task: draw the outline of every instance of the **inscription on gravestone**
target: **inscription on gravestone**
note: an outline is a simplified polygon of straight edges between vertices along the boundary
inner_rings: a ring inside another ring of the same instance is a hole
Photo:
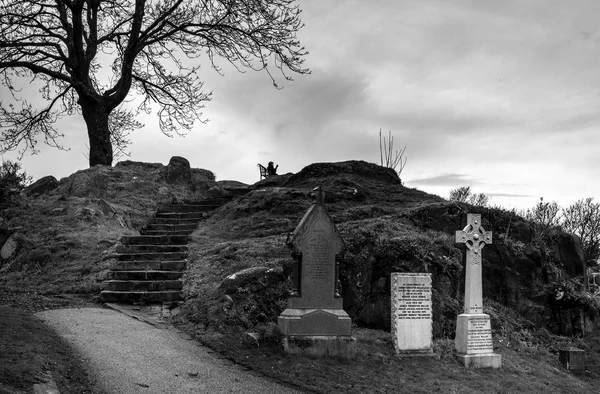
[[[493,353],[493,346],[491,324],[489,318],[479,317],[470,317],[468,321],[468,328],[467,351],[468,354],[481,353]]]
[[[392,329],[393,341],[397,353],[432,353],[432,315],[431,292],[431,274],[425,273],[392,273],[391,306]]]

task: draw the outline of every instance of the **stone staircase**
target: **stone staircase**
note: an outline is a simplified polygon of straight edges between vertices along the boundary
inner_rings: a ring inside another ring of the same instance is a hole
[[[211,211],[230,201],[233,197],[219,197],[181,204],[161,204],[155,216],[147,226],[141,230],[139,236],[126,236],[121,238],[114,257],[117,261],[111,267],[103,290],[100,295],[100,302],[148,304],[182,300],[182,276],[187,264],[188,250],[187,244],[190,239],[190,235],[197,227],[199,222]]]

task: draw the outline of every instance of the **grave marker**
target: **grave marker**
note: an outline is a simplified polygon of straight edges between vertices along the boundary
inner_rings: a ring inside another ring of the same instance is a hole
[[[431,291],[431,273],[391,273],[391,326],[392,338],[397,354],[432,354],[432,314]]]
[[[288,352],[321,355],[349,355],[354,349],[355,339],[351,337],[351,319],[343,309],[338,276],[339,264],[344,247],[343,241],[333,221],[326,211],[323,202],[323,193],[320,187],[315,188],[316,202],[311,206],[286,242],[291,251],[294,260],[292,275],[292,288],[287,307],[278,318],[278,325],[284,335],[284,349]]]
[[[501,368],[501,355],[493,353],[493,346],[490,316],[483,313],[482,288],[482,250],[485,245],[492,243],[492,233],[484,230],[481,224],[481,216],[477,214],[467,214],[467,226],[461,231],[456,232],[456,242],[465,244],[467,248],[465,270],[466,274],[465,287],[464,313],[458,316],[456,332],[455,345],[459,357],[466,367],[480,368],[484,367]]]

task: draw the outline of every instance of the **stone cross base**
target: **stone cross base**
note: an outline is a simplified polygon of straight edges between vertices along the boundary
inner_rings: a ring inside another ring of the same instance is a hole
[[[490,318],[488,314],[478,313],[476,314],[462,314],[458,316],[456,332],[455,345],[459,359],[463,361],[465,367],[482,368],[501,368],[501,355],[493,353],[493,345]]]
[[[285,336],[350,336],[352,321],[348,314],[342,309],[300,309],[287,308],[281,314],[278,319],[278,326]]]
[[[475,355],[459,354],[457,355],[458,359],[462,362],[465,367],[470,368],[501,368],[502,363],[501,359],[501,355],[493,353],[488,354],[473,354]]]
[[[336,356],[344,358],[350,358],[356,353],[356,339],[349,336],[286,336],[283,340],[284,351],[288,353],[318,356]]]

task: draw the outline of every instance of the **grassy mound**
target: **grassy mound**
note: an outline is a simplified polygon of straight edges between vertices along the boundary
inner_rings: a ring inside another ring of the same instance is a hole
[[[118,240],[125,235],[135,235],[151,219],[159,202],[174,202],[199,199],[216,183],[212,172],[201,169],[192,169],[192,182],[183,184],[167,184],[164,180],[166,167],[158,163],[144,163],[127,161],[119,163],[113,167],[99,166],[77,172],[60,180],[57,189],[34,198],[22,198],[16,204],[0,212],[4,224],[20,235],[20,249],[15,258],[7,261],[0,261],[0,286],[15,291],[35,291],[47,294],[72,293],[98,293],[110,264],[110,257]]]

